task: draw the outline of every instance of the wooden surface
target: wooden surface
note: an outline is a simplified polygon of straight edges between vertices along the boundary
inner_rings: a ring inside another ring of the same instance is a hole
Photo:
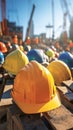
[[[58,91],[62,93],[64,97],[62,98],[66,97],[64,98],[67,98],[67,100],[71,101],[69,102],[73,101],[73,92],[69,90],[66,86],[57,86],[57,89],[60,90]]]
[[[38,114],[26,114],[21,111],[17,106],[18,105],[13,104],[9,109],[8,107],[7,114],[7,130],[50,130],[42,119],[40,113]]]
[[[13,86],[14,85],[5,85],[4,91],[2,97],[1,101],[0,102],[0,107],[12,104],[12,103],[11,90]]]
[[[66,80],[68,81],[64,81],[63,80],[62,85],[64,85],[70,90],[73,92],[73,80]]]
[[[40,129],[45,130],[72,130],[73,128],[73,111],[72,113],[73,107],[73,102],[72,104],[73,98],[73,90],[72,92],[73,83],[72,83],[73,81],[64,81],[62,86],[57,86],[57,89],[60,95],[61,101],[62,101],[62,105],[58,108],[48,112],[46,112],[42,114],[45,119],[45,123],[39,115],[38,120],[37,119],[36,114],[34,115],[30,115],[29,113],[29,117],[26,113],[26,115],[15,105],[14,104],[12,100],[11,93],[12,87],[13,89],[13,84],[8,82],[5,86],[2,98],[0,102],[0,110],[3,106],[3,108],[7,107],[6,108],[4,111],[2,108],[3,112],[0,117],[0,118],[6,114],[7,114],[7,120],[8,121],[4,122],[4,126],[3,124],[0,124],[0,130],[5,130],[5,126],[7,129],[8,130],[32,130],[36,129],[37,130],[42,130]]]
[[[73,87],[73,81],[71,80],[67,80],[69,81],[63,81],[61,86],[57,86],[57,89],[59,93],[62,104],[67,108],[73,113],[73,92],[71,88]]]
[[[62,105],[62,106],[54,110],[47,112],[43,113],[43,114],[47,120],[51,123],[52,127],[56,130],[66,130],[73,129],[73,114],[69,111]]]
[[[0,96],[2,97],[0,98],[1,100],[0,100],[0,107],[2,107],[7,105],[11,105],[12,103],[11,91],[13,87],[13,82],[15,81],[13,79],[11,79],[11,77],[6,72],[2,78],[2,75],[0,74],[0,79],[2,83],[0,85],[2,91],[2,87],[3,87],[3,91],[0,93],[1,94]],[[3,78],[3,79],[2,79]],[[2,93],[2,94],[1,93]]]
[[[13,88],[13,83],[11,81],[7,81],[4,87],[2,97],[1,95],[0,106],[0,130],[7,130],[7,108],[11,106],[13,104],[11,96],[10,92],[11,93],[12,86]],[[0,75],[0,80],[2,77],[2,75]],[[2,87],[2,84],[0,84],[0,87]],[[1,83],[1,82],[0,81],[0,83]],[[1,93],[0,92],[0,94],[1,94]]]

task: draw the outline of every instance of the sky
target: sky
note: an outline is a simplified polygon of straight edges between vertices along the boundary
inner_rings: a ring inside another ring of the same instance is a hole
[[[46,28],[47,25],[53,25],[53,17],[54,19],[54,34],[55,38],[59,36],[63,30],[63,15],[64,13],[62,12],[66,10],[65,7],[61,6],[61,4],[62,0],[53,0],[54,2],[54,13],[52,16],[52,0],[6,0],[6,16],[9,21],[15,21],[17,25],[22,26],[23,26],[23,39],[25,39],[26,32],[28,25],[28,21],[29,23],[30,16],[32,9],[33,4],[35,4],[35,10],[33,16],[34,28],[34,32],[35,36],[37,34],[46,33],[47,38],[48,37],[52,37],[52,28]],[[72,7],[73,9],[73,0],[66,0],[68,3],[69,10],[71,17],[73,12],[73,11]],[[67,22],[66,28],[68,31],[70,23],[68,16],[66,18],[66,24]]]

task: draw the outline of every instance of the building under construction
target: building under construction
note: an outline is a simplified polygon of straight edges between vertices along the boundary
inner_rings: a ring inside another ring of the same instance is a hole
[[[11,37],[16,34],[17,35],[19,39],[23,39],[23,26],[18,26],[17,27],[16,22],[11,22],[7,19],[6,18],[6,0],[0,0],[1,10],[1,19],[2,19],[0,23],[0,33],[4,36],[10,36]]]
[[[7,23],[9,35],[12,36],[16,34],[18,37],[18,38],[23,39],[23,26],[17,26],[15,22],[10,22],[8,21]]]

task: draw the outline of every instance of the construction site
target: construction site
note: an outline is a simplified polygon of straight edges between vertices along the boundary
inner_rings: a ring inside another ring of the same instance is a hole
[[[7,4],[8,0],[0,0],[1,19],[0,24],[0,130],[73,130],[73,16],[71,15],[71,11],[69,10],[70,4],[68,0],[57,0],[57,2],[59,1],[60,2],[60,6],[62,10],[63,20],[62,27],[61,25],[62,30],[57,37],[55,37],[56,33],[55,28],[55,20],[54,16],[55,12],[55,0],[48,1],[51,2],[51,10],[52,24],[49,24],[45,25],[45,29],[51,30],[51,35],[46,36],[47,33],[43,31],[43,32],[38,34],[34,33],[34,29],[33,22],[34,14],[36,14],[37,6],[36,2],[32,4],[32,7],[29,13],[28,21],[27,23],[26,30],[21,23],[19,26],[16,21],[12,21],[7,18],[6,12]],[[33,0],[27,0],[23,3],[27,3],[28,7],[30,6]],[[67,18],[69,22],[69,31],[68,33],[67,26]],[[60,26],[59,26],[57,30],[57,32],[60,28]],[[24,28],[25,30],[25,38],[24,35]],[[16,1],[20,3],[22,1]],[[60,17],[59,24],[61,19]],[[38,18],[36,19],[39,19],[39,15]],[[16,7],[16,2],[15,5]]]

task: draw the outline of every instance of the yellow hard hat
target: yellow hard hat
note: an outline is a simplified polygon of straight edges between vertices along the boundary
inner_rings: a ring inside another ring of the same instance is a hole
[[[21,50],[18,49],[8,54],[5,59],[3,66],[5,70],[14,75],[16,75],[20,69],[26,65],[26,63],[27,65],[29,61],[28,58]]]
[[[26,66],[19,71],[15,78],[14,83],[13,90],[11,92],[12,97],[14,101],[18,106],[24,113],[32,114],[37,113],[48,111],[56,108],[60,106],[61,105],[58,95],[56,91],[56,86],[54,85],[54,81],[52,76],[50,72],[49,72],[47,68],[46,68],[42,65],[36,61],[32,60],[34,61],[29,62]]]
[[[48,48],[46,52],[45,50],[45,53],[47,56],[52,58],[56,56],[55,55],[54,51],[50,48],[49,49]]]
[[[19,47],[22,52],[24,52],[24,48],[21,44]]]
[[[71,72],[69,68],[63,61],[57,60],[55,61],[53,61],[50,63],[49,64],[47,67],[47,68],[51,73],[55,81],[56,86],[57,85],[61,85],[62,81],[63,81],[67,80],[72,79]]]

